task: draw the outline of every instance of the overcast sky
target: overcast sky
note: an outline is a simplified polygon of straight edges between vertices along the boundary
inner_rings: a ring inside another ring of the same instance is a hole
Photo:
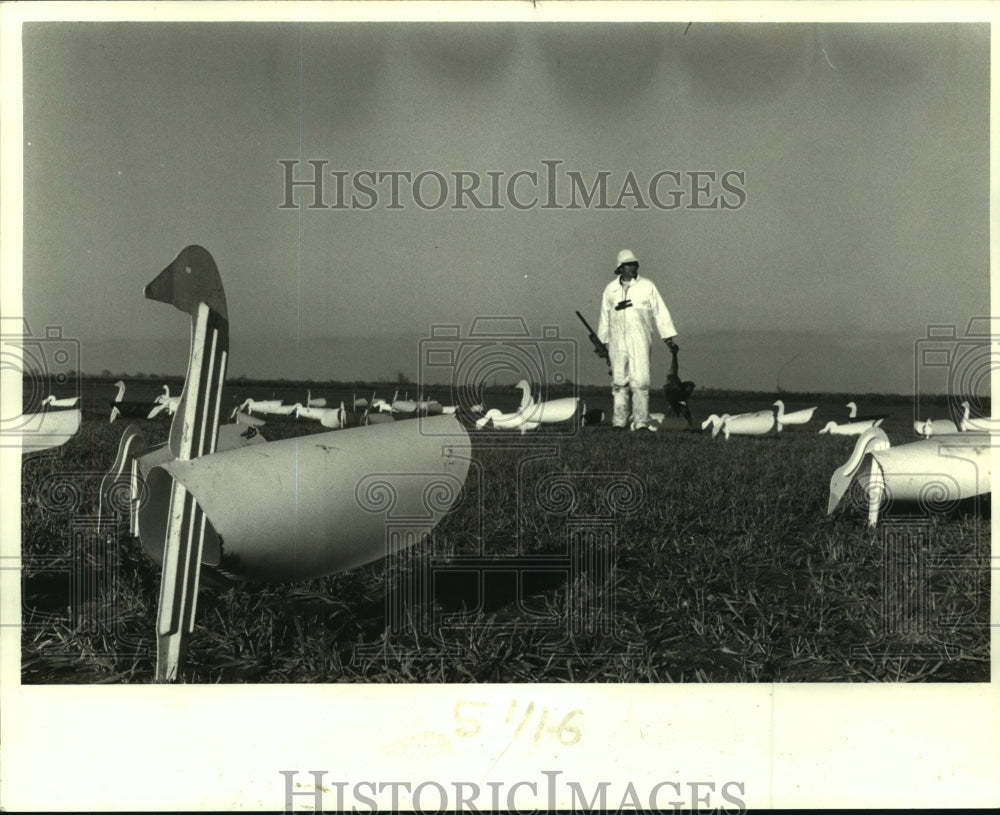
[[[521,316],[534,336],[549,324],[580,343],[582,381],[607,381],[573,312],[579,309],[596,327],[599,297],[621,248],[632,248],[673,312],[685,377],[724,387],[908,392],[914,379],[914,344],[931,324],[965,324],[989,310],[988,228],[989,32],[985,24],[773,24],[113,23],[43,22],[24,27],[24,313],[32,326],[58,325],[84,343],[84,370],[183,372],[187,343],[186,317],[142,296],[143,286],[187,244],[205,245],[220,266],[232,319],[231,374],[346,379],[418,374],[418,342],[436,323],[469,326],[478,315]],[[313,207],[315,190],[285,183],[310,178],[322,167],[321,207]],[[607,193],[585,202],[573,178],[590,190],[603,176]],[[662,346],[654,350],[654,380],[662,378],[669,358]],[[457,191],[476,183],[472,198]]]

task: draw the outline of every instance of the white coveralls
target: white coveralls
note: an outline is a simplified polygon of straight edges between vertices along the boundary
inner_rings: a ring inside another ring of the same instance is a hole
[[[627,283],[619,276],[604,289],[597,333],[600,340],[608,345],[612,372],[613,426],[624,427],[628,424],[630,396],[633,427],[647,427],[649,420],[650,348],[651,331],[655,327],[661,339],[673,338],[677,333],[668,309],[655,285],[643,276]],[[616,310],[618,304],[630,301],[632,305]]]

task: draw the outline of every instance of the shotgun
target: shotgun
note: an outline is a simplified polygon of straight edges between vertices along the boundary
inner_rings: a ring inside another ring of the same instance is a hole
[[[588,337],[593,344],[595,353],[606,361],[609,367],[608,372],[610,376],[610,359],[607,346],[600,340],[595,332],[580,312],[576,310],[576,314],[588,331]]]

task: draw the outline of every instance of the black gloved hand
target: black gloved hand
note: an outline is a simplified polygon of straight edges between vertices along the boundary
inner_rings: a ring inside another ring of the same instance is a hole
[[[664,341],[667,346],[671,351],[675,351],[679,350],[679,346],[674,342],[673,338],[666,338]]]

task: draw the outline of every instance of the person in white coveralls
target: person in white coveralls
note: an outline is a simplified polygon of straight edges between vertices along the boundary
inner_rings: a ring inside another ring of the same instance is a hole
[[[613,426],[620,429],[628,426],[630,411],[632,430],[655,430],[649,423],[650,353],[651,335],[654,328],[671,350],[677,347],[674,340],[677,335],[670,313],[656,286],[649,280],[638,276],[639,261],[631,250],[625,249],[617,254],[616,278],[603,291],[597,336],[608,348],[612,372]]]

